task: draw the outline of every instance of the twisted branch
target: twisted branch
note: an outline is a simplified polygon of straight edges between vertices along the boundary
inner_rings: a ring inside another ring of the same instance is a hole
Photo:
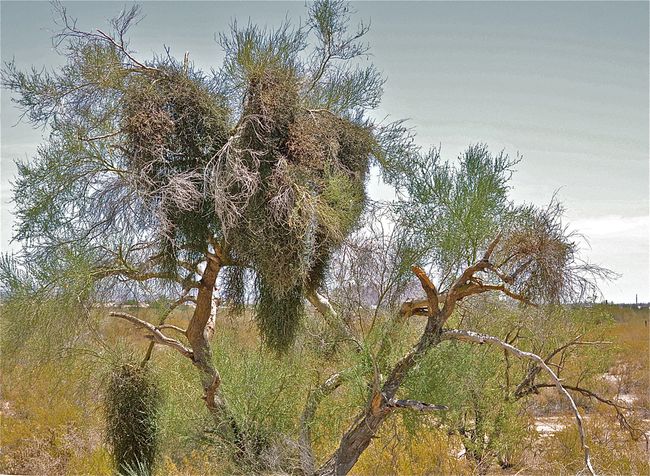
[[[596,474],[591,462],[590,454],[590,450],[586,443],[582,417],[573,398],[563,385],[560,380],[544,360],[539,355],[521,350],[495,337],[470,331],[458,330],[454,329],[442,331],[441,339],[446,340],[456,340],[472,342],[482,344],[487,342],[499,346],[518,357],[528,359],[533,361],[547,373],[560,393],[565,396],[569,402],[575,416],[577,429],[579,433],[581,445],[584,453],[585,464],[589,472],[593,476]]]

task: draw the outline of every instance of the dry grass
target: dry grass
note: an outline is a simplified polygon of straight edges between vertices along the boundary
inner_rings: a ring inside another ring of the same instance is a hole
[[[93,402],[80,402],[72,388],[58,381],[61,373],[68,371],[61,365],[49,363],[27,372],[17,367],[14,372],[3,375],[1,420],[0,425],[2,448],[0,454],[0,472],[13,474],[111,474],[112,468],[109,455],[102,443],[101,409]]]
[[[46,363],[30,369],[18,367],[3,375],[0,468],[3,473],[39,474],[111,474],[110,456],[103,442],[101,396],[88,389],[85,393],[69,382],[87,382],[88,376],[83,368],[63,361]],[[253,319],[249,313],[239,317],[222,315],[215,343],[215,358],[223,364],[234,355],[242,364],[229,369],[232,392],[259,390],[260,394],[245,396],[235,402],[243,418],[259,406],[274,396],[273,385],[265,385],[274,378],[286,379],[280,394],[288,402],[260,426],[250,427],[262,431],[294,433],[299,415],[291,415],[292,408],[302,406],[306,390],[341,365],[336,359],[346,359],[317,349],[307,341],[299,345],[295,356],[275,360],[260,356],[260,339]],[[163,475],[230,474],[243,470],[220,450],[205,432],[207,422],[194,369],[168,349],[156,348],[151,363],[166,370],[161,373],[166,397],[161,419],[162,443],[160,460],[155,473]],[[409,431],[400,416],[390,419],[354,469],[353,474],[477,474],[476,464],[458,456],[463,445],[437,424]],[[599,390],[611,395],[633,395],[635,407],[648,408],[648,333],[643,313],[612,307],[617,322],[601,328],[615,344],[615,364],[607,371],[617,379],[601,379]],[[514,467],[504,470],[495,464],[488,469],[490,474],[573,474],[581,469],[582,455],[573,423],[550,389],[542,394],[533,409],[558,416],[567,425],[561,431],[539,438]],[[580,398],[587,415],[586,423],[596,468],[604,474],[648,474],[649,468],[643,441],[633,442],[620,430],[615,413],[610,409]],[[319,410],[313,432],[316,454],[321,460],[334,449],[362,401],[364,388],[351,383],[336,391]],[[126,343],[135,350],[136,357],[144,356],[149,341],[121,322],[106,318],[101,332],[116,346]],[[181,308],[173,313],[168,322],[185,328],[191,309]],[[129,309],[140,317],[155,321],[155,309]]]
[[[434,475],[471,474],[473,470],[472,464],[465,459],[458,457],[462,450],[462,444],[458,437],[449,437],[443,430],[432,428],[426,431],[421,431],[414,435],[408,434],[404,426],[399,419],[393,419],[384,426],[379,436],[362,456],[357,464],[353,469],[352,474],[361,476],[388,475]]]

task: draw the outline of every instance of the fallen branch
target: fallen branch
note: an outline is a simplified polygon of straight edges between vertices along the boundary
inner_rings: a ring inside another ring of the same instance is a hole
[[[581,445],[584,453],[585,464],[591,475],[595,476],[595,471],[592,465],[590,455],[590,450],[586,443],[585,434],[583,426],[583,420],[575,402],[570,394],[562,384],[560,380],[544,360],[539,355],[529,352],[523,351],[495,337],[470,331],[458,330],[446,330],[442,332],[441,339],[446,340],[456,340],[472,342],[482,344],[487,342],[498,346],[521,358],[529,359],[536,362],[549,376],[554,383],[560,393],[564,395],[569,402],[575,416],[577,429],[579,433]]]

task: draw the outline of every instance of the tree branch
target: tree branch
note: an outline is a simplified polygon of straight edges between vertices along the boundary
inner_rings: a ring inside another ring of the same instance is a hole
[[[96,267],[92,272],[93,278],[98,280],[114,276],[122,276],[132,280],[141,282],[153,279],[159,279],[177,282],[185,288],[198,288],[198,284],[192,281],[192,274],[188,275],[185,279],[181,279],[176,273],[168,271],[151,271],[151,268],[155,266],[162,256],[155,255],[148,258],[141,263],[137,264],[130,263],[120,250],[118,250],[115,262],[101,266]]]
[[[332,375],[324,382],[313,391],[310,394],[302,414],[300,422],[300,434],[299,439],[301,467],[305,475],[313,475],[315,471],[315,458],[313,452],[311,441],[311,425],[316,412],[319,405],[322,400],[333,392],[343,383],[344,379],[342,374],[339,372]]]
[[[585,464],[591,475],[595,476],[595,472],[592,465],[590,455],[590,450],[586,443],[585,434],[583,426],[583,420],[575,402],[570,394],[562,384],[560,380],[542,358],[536,354],[529,352],[523,351],[495,337],[470,331],[458,330],[443,330],[441,337],[444,340],[456,340],[472,342],[482,344],[487,342],[499,346],[513,354],[519,357],[535,361],[549,376],[560,393],[565,396],[569,402],[575,416],[577,429],[579,433],[581,445],[584,453]]]
[[[112,44],[116,48],[124,54],[133,64],[145,71],[154,72],[160,72],[157,68],[147,66],[134,58],[127,50],[125,46],[122,42],[118,43],[115,39],[101,30],[97,29],[98,34],[99,32],[99,37]]]
[[[415,400],[405,399],[391,399],[386,405],[387,407],[392,408],[402,408],[414,410],[420,412],[441,411],[450,409],[444,405],[439,405],[431,404]]]
[[[538,365],[533,365],[524,378],[515,390],[514,394],[515,398],[520,398],[527,393],[526,390],[533,385],[535,378],[539,373],[541,369]],[[591,345],[610,344],[613,342],[607,341],[596,341],[592,342],[588,341],[579,341],[580,335],[571,341],[553,350],[544,360],[544,362],[550,365],[551,359],[560,352],[574,345]]]
[[[323,317],[330,327],[347,340],[354,342],[358,349],[362,347],[355,337],[351,333],[347,326],[342,321],[338,314],[328,299],[320,294],[316,290],[308,289],[305,294],[308,300],[312,305]]]
[[[483,271],[491,267],[490,258],[501,239],[501,234],[500,232],[488,246],[481,260],[465,269],[461,275],[452,285],[447,294],[444,307],[450,316],[459,298],[466,297],[461,295],[464,287],[470,284],[471,280],[477,272]]]
[[[422,316],[428,316],[429,310],[429,299],[420,299],[418,300],[412,300],[406,301],[401,305],[400,310],[400,316],[403,318],[407,318],[415,315]]]
[[[168,324],[163,324],[156,327],[161,330],[164,329],[170,329],[180,333],[185,336],[186,330],[174,325]]]
[[[140,319],[133,315],[122,312],[112,312],[108,315],[127,320],[135,325],[151,332],[151,338],[157,343],[168,346],[173,348],[186,357],[193,361],[194,357],[193,351],[186,347],[179,341],[166,336],[155,326],[150,323]]]
[[[420,282],[422,287],[426,294],[428,303],[428,308],[427,315],[430,317],[434,315],[439,309],[439,299],[437,290],[434,284],[426,274],[422,268],[418,266],[413,266],[412,269],[413,272]]]
[[[168,308],[165,312],[160,319],[158,324],[158,328],[161,328],[165,321],[168,317],[177,307],[186,302],[197,302],[192,296],[188,295],[192,288],[193,287],[189,285],[184,288],[180,298],[169,304]],[[153,351],[154,346],[154,342],[152,341],[149,346],[145,355],[141,363],[141,367],[144,367],[150,359]],[[192,275],[191,273],[185,280],[190,280]]]
[[[476,284],[476,288],[471,289],[466,292],[461,292],[461,298],[467,297],[471,295],[480,294],[485,292],[494,291],[502,292],[502,293],[511,298],[532,307],[539,307],[523,295],[514,292],[508,289],[503,285]]]

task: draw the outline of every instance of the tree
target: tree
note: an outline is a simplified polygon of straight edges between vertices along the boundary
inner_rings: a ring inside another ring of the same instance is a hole
[[[197,309],[186,331],[190,348],[130,315],[113,313],[151,331],[155,342],[173,347],[201,369],[207,405],[216,414],[224,407],[218,395],[220,376],[211,364],[209,340],[213,331],[216,306],[215,284],[222,268],[229,267],[223,288],[229,299],[241,302],[248,269],[253,269],[259,304],[257,318],[268,345],[284,351],[295,337],[302,311],[303,292],[314,293],[319,286],[330,253],[357,223],[365,198],[363,183],[375,142],[364,110],[377,104],[383,80],[372,66],[363,69],[350,62],[367,51],[358,39],[368,30],[362,24],[356,33],[348,34],[347,5],[323,2],[311,6],[308,25],[293,29],[288,22],[273,32],[250,25],[219,38],[227,56],[221,71],[211,78],[169,55],[142,63],[129,52],[126,34],[139,12],[135,6],[112,21],[110,33],[80,31],[62,6],[57,6],[63,28],[53,43],[69,60],[60,72],[19,72],[11,63],[4,65],[4,85],[18,93],[17,102],[33,125],[50,126],[51,136],[32,163],[20,164],[15,199],[19,225],[16,238],[25,242],[25,259],[31,262],[60,260],[65,253],[84,253],[92,264],[93,281],[107,280],[170,286],[179,294],[173,305],[194,301]],[[317,40],[312,52],[305,51],[310,33]]]
[[[22,293],[44,299],[73,299],[87,316],[94,300],[130,293],[172,297],[155,325],[121,310],[109,314],[147,332],[151,343],[142,365],[147,363],[156,344],[169,347],[191,361],[200,373],[205,403],[219,428],[238,442],[240,429],[221,393],[221,375],[213,363],[211,344],[219,305],[224,301],[245,307],[251,290],[256,304],[256,318],[263,341],[278,354],[287,353],[299,332],[305,297],[340,338],[362,350],[365,342],[333,304],[354,301],[344,296],[356,285],[357,311],[374,301],[374,317],[390,308],[404,320],[425,315],[426,324],[413,348],[396,361],[378,359],[390,341],[390,333],[383,335],[369,386],[367,403],[334,452],[318,470],[311,446],[310,424],[321,401],[346,382],[346,370],[333,374],[309,396],[301,421],[301,460],[304,473],[347,474],[390,414],[398,410],[436,411],[442,406],[399,397],[404,381],[432,349],[449,340],[493,344],[532,363],[530,383],[543,370],[567,399],[574,410],[589,471],[593,471],[576,403],[544,359],[496,337],[445,327],[459,307],[474,297],[492,292],[529,307],[582,299],[594,290],[593,279],[607,272],[579,261],[576,244],[561,223],[561,207],[554,200],[547,209],[514,205],[508,198],[508,181],[515,163],[504,154],[492,155],[483,144],[471,146],[455,165],[442,162],[437,150],[422,151],[405,123],[375,124],[368,113],[379,104],[384,80],[373,66],[362,67],[356,60],[369,52],[362,38],[369,28],[362,24],[350,31],[349,6],[342,1],[317,1],[310,6],[306,25],[294,28],[287,22],[274,30],[235,25],[219,38],[226,55],[222,68],[211,76],[194,68],[187,56],[182,61],[167,55],[141,60],[128,48],[127,31],[139,15],[135,6],[111,21],[111,30],[82,31],[62,6],[56,5],[62,28],[53,43],[68,61],[59,71],[18,71],[12,63],[5,64],[2,78],[31,123],[49,128],[51,136],[31,162],[21,163],[14,193],[18,222],[15,238],[25,244],[18,261],[5,260],[3,268],[10,297]],[[372,163],[379,166],[386,181],[397,189],[399,200],[390,204],[368,204],[364,181]],[[174,307],[190,302],[196,305],[186,330],[164,323]],[[426,296],[400,303],[413,287],[414,276]],[[23,342],[39,332],[6,334]]]

